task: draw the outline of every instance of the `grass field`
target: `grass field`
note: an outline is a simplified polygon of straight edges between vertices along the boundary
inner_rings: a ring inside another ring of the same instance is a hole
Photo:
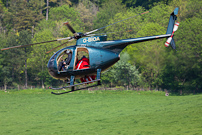
[[[176,96],[170,96],[166,97],[165,93],[161,92],[149,91],[145,92],[125,91],[83,91],[61,95],[52,95],[49,90],[36,90],[25,90],[9,92],[0,91],[0,135],[5,135],[9,134],[16,135],[73,135],[73,134],[78,135],[119,135],[117,134],[126,135],[152,135],[150,134],[159,135],[202,135],[202,95]]]

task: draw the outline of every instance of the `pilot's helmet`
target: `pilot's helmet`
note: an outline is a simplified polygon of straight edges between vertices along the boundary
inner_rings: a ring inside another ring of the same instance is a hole
[[[66,50],[65,54],[66,52],[66,54],[70,53],[70,50]]]

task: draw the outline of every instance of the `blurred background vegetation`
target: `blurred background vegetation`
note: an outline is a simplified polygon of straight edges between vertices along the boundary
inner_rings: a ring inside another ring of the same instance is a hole
[[[177,17],[180,24],[178,31],[175,33],[176,51],[164,46],[166,39],[163,39],[130,45],[121,53],[121,60],[106,72],[102,74],[102,78],[103,88],[111,88],[124,87],[125,89],[146,90],[167,90],[176,93],[197,93],[202,92],[202,14],[202,0],[196,0],[135,0],[0,0],[0,48],[2,48],[24,44],[40,42],[73,35],[62,23],[68,21],[77,32],[85,32],[108,25],[115,22],[138,14],[149,10],[152,12],[125,21],[106,28],[98,33],[108,33],[108,40],[112,40],[165,34],[169,20],[170,14],[176,6],[180,8],[180,16]],[[45,88],[51,85],[56,86],[61,84],[61,81],[53,79],[48,73],[46,66],[52,54],[45,54],[45,52],[61,43],[46,43],[48,44],[24,48],[7,50],[0,52],[0,85],[1,89],[18,88],[22,86],[26,88],[32,86]],[[72,45],[76,42],[72,42],[66,45]]]

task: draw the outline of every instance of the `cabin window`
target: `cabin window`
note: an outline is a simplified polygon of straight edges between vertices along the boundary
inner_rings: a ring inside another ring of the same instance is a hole
[[[66,50],[64,50],[59,56],[57,60],[58,70],[59,71],[66,71],[68,68],[72,58],[72,51],[68,49]]]
[[[90,67],[89,54],[88,49],[84,48],[77,48],[76,55],[75,59],[74,70],[86,69]]]

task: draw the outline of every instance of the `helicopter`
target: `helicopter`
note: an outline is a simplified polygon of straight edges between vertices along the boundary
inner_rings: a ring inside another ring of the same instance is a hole
[[[1,49],[2,50],[8,50],[8,49],[24,47],[44,43],[59,41],[64,40],[68,41],[55,48],[45,53],[49,53],[58,48],[73,40],[77,40],[76,45],[70,46],[65,47],[55,52],[49,60],[47,65],[49,74],[54,78],[66,81],[68,85],[64,87],[57,88],[49,87],[50,89],[55,90],[59,90],[67,88],[71,88],[71,91],[59,93],[51,93],[57,95],[71,92],[101,85],[101,73],[109,68],[113,65],[120,60],[120,54],[123,49],[127,46],[131,44],[142,42],[159,39],[163,38],[167,38],[165,45],[167,48],[169,45],[174,49],[176,49],[175,44],[173,37],[174,33],[178,28],[179,24],[176,20],[177,20],[178,12],[179,8],[177,6],[170,15],[169,23],[168,24],[167,31],[165,35],[159,35],[144,37],[126,39],[107,41],[107,35],[103,35],[97,36],[91,34],[101,29],[109,26],[115,24],[115,23],[108,25],[107,26],[84,33],[80,33],[75,31],[68,22],[64,23],[69,29],[73,34],[73,36],[49,41],[24,45],[15,46]],[[86,84],[95,83],[93,82],[98,82],[94,85],[92,85],[79,89],[75,89],[76,86]],[[75,83],[75,79],[80,79],[82,83]],[[116,23],[127,20],[125,19],[117,22]],[[149,11],[145,12],[140,14],[148,13]],[[130,19],[130,17],[126,19]]]

